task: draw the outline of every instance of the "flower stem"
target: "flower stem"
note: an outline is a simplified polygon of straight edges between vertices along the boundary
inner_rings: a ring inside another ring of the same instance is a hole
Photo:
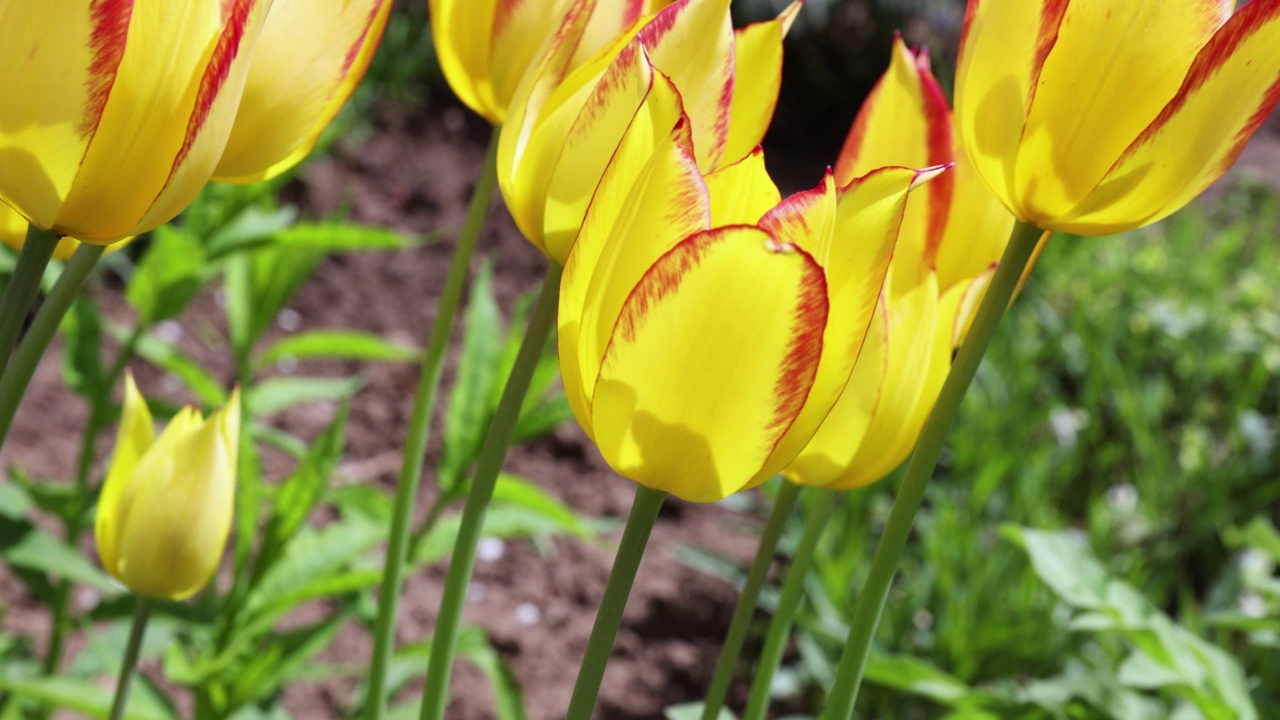
[[[565,720],[589,720],[596,703],[604,673],[636,574],[655,520],[666,497],[665,493],[637,485],[637,491],[596,617],[575,685]]]
[[[59,242],[58,233],[38,229],[35,225],[30,225],[18,257],[12,277],[0,301],[0,372],[5,367],[16,344],[24,320],[39,291],[45,270]]]
[[[769,707],[773,680],[783,655],[795,615],[803,594],[805,582],[811,567],[815,549],[835,505],[835,498],[816,495],[825,491],[814,490],[801,539],[786,574],[778,606],[770,623],[755,675],[743,720],[764,720]]]
[[[82,243],[65,266],[63,272],[46,298],[12,360],[0,375],[0,448],[7,436],[22,398],[40,360],[56,332],[63,317],[79,292],[98,259],[104,252],[106,246],[87,243]]]
[[[420,714],[421,720],[442,720],[448,699],[448,688],[460,627],[461,613],[474,568],[477,545],[480,539],[484,520],[500,470],[534,372],[554,324],[558,302],[561,267],[553,262],[549,267],[514,364],[485,437],[466,501],[448,570],[430,654]]]
[[[1014,293],[1042,234],[1040,229],[1029,223],[1018,222],[1014,227],[1009,243],[944,384],[909,463],[875,554],[866,583],[858,599],[851,628],[835,677],[834,687],[821,720],[847,720],[851,718],[875,632],[914,519],[954,418],[998,324]]]
[[[420,367],[420,372],[396,490],[375,628],[375,646],[366,699],[366,717],[370,720],[382,720],[386,713],[386,678],[394,648],[394,630],[410,533],[410,523],[421,478],[430,426],[447,350],[472,259],[496,188],[496,156],[498,132],[494,129],[479,179],[473,191],[462,230],[453,254],[437,312]]]
[[[777,545],[786,521],[795,505],[801,486],[788,482],[782,482],[736,606],[717,661],[710,686],[703,704],[702,720],[718,720],[728,692],[753,615],[758,603],[758,597],[774,559]]]
[[[138,596],[125,654],[123,658],[109,720],[123,720],[133,677],[134,676],[151,607],[148,599]]]

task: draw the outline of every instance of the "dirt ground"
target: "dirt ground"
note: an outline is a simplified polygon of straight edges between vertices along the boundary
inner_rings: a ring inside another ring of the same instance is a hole
[[[597,717],[613,720],[658,720],[666,706],[702,697],[736,596],[731,586],[681,564],[675,553],[682,546],[705,548],[745,562],[751,555],[761,519],[750,512],[718,505],[693,505],[672,500],[665,507],[642,565],[606,678]],[[460,224],[482,157],[487,130],[456,105],[411,112],[384,108],[364,141],[340,141],[329,156],[311,162],[285,195],[314,217],[343,209],[357,222],[390,227],[415,235],[440,230],[450,239]],[[610,547],[560,539],[546,556],[527,543],[506,543],[498,557],[478,563],[475,580],[482,591],[468,603],[465,620],[484,627],[522,685],[530,720],[551,720],[563,714],[612,558]],[[291,331],[325,328],[359,328],[421,345],[432,321],[453,243],[446,242],[394,252],[340,255],[327,259],[293,302]],[[361,373],[368,383],[352,404],[342,482],[374,482],[392,492],[417,372],[410,364],[332,364],[322,369],[333,374]],[[611,473],[579,429],[571,423],[545,439],[510,451],[505,470],[530,478],[583,513],[602,518],[625,519],[634,487]],[[19,465],[38,477],[68,478],[75,458],[67,446],[84,421],[84,404],[61,385],[55,354],[38,372],[0,462]],[[546,260],[521,237],[500,202],[495,200],[479,253],[495,258],[497,299],[505,310],[518,295],[538,285]],[[207,293],[182,320],[182,347],[229,383],[228,349],[218,342],[223,324],[214,293]],[[401,644],[424,639],[433,627],[445,569],[441,565],[408,577],[396,630]],[[334,717],[352,701],[355,682],[296,683],[285,691],[284,705],[297,718],[317,720]],[[0,567],[1,630],[44,638],[50,620]],[[455,672],[450,720],[478,720],[493,717],[485,682],[477,671],[461,663]],[[372,651],[370,637],[354,623],[343,631],[321,660],[364,665]],[[335,407],[319,402],[277,417],[280,428],[313,438],[331,417]],[[1253,143],[1242,164],[1280,183],[1280,145],[1274,137]],[[146,393],[183,400],[178,387],[138,360],[133,367]],[[125,319],[128,312],[117,283],[99,282],[91,291],[110,316]],[[418,517],[432,498],[431,473],[439,446],[432,442]],[[788,172],[788,177],[817,178],[826,160],[814,158],[812,173]],[[735,706],[746,696],[741,682],[734,690]],[[110,438],[104,436],[98,458],[108,454]],[[267,470],[282,474],[285,466],[269,462]]]

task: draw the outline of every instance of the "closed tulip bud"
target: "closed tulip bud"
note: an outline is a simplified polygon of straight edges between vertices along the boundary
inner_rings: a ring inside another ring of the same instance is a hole
[[[207,584],[220,562],[232,523],[240,416],[239,391],[233,392],[225,407],[205,420],[197,409],[186,407],[175,416],[159,437],[155,439],[152,417],[131,376],[127,376],[123,410],[111,467],[102,490],[96,515],[95,537],[103,567],[114,577],[140,595],[151,598],[185,599]]]
[[[372,59],[383,34],[392,5],[391,0],[274,0],[253,56],[243,94],[226,147],[212,176],[215,181],[239,183],[255,182],[273,177],[294,166],[313,150],[323,131],[350,97]]]
[[[763,482],[787,465],[806,445],[844,389],[863,344],[890,261],[908,190],[940,172],[887,167],[839,187],[829,171],[820,186],[781,200],[758,152],[705,176],[699,169],[691,121],[683,115],[672,130],[657,136],[648,122],[631,126],[606,171],[563,271],[559,312],[559,354],[566,393],[577,418],[616,472],[641,484],[694,501],[713,501]],[[679,102],[671,85],[658,74],[646,104]]]
[[[842,489],[870,485],[902,463],[913,449],[951,367],[952,356],[1006,246],[1015,219],[977,178],[966,156],[954,142],[950,108],[930,69],[927,54],[913,55],[898,38],[889,70],[871,92],[854,122],[835,169],[838,183],[888,163],[922,166],[952,163],[955,167],[909,196],[893,260],[864,346],[847,387],[807,446],[783,474],[794,482]]]
[[[567,7],[578,4],[568,0],[429,0],[430,22],[436,54],[446,80],[459,99],[494,125],[502,125],[524,73],[535,64],[539,53],[556,30]],[[646,0],[623,2],[615,0],[590,0],[585,12],[589,19],[576,49],[579,62],[607,45],[641,18],[668,4],[671,0]]]
[[[699,169],[708,173],[742,159],[759,144],[771,120],[780,84],[783,38],[801,5],[796,1],[775,20],[733,30],[729,13],[729,0],[679,0],[620,35],[604,49],[584,58],[584,45],[591,45],[594,1],[577,0],[569,6],[545,51],[516,91],[500,137],[497,162],[499,184],[510,211],[524,235],[554,261],[564,263],[599,182],[627,129],[637,122],[648,122],[642,110],[658,76],[672,83],[683,98],[683,111],[688,114]],[[653,125],[663,134],[673,123],[673,116]]]
[[[270,0],[136,0],[129,2],[66,0],[0,0],[0,198],[38,228],[96,243],[109,243],[162,225],[183,209],[209,180],[223,152],[238,106],[259,32],[271,6]]]
[[[969,0],[956,77],[956,122],[965,150],[984,182],[1016,217],[1044,229],[1088,235],[1112,234],[1157,221],[1185,205],[1228,169],[1280,99],[1280,0],[1254,0],[1235,10],[1236,0],[1165,0],[1157,3],[1122,0]]]

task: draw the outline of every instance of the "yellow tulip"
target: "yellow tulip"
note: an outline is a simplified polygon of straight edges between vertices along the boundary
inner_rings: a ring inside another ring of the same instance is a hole
[[[889,70],[869,95],[853,126],[836,166],[837,183],[888,163],[918,166],[954,163],[954,168],[910,196],[889,273],[868,337],[846,389],[806,448],[783,473],[793,482],[837,488],[859,487],[875,482],[903,462],[912,450],[950,369],[953,349],[957,347],[1008,240],[1014,219],[976,177],[968,160],[954,143],[950,108],[930,70],[927,54],[913,55],[898,38]]]
[[[585,58],[584,46],[592,46],[593,0],[577,0],[570,5],[544,52],[516,90],[498,145],[498,181],[510,211],[525,236],[554,261],[564,263],[597,186],[625,131],[641,118],[640,109],[659,76],[671,81],[678,90],[691,123],[698,166],[706,173],[738,161],[758,145],[772,117],[780,83],[783,38],[800,6],[796,1],[777,19],[734,31],[729,16],[729,0],[681,0],[633,25],[601,50]],[[653,126],[668,129],[671,121]]]
[[[240,415],[239,392],[233,392],[225,407],[205,420],[197,409],[186,407],[175,416],[159,437],[155,439],[152,417],[131,376],[127,374],[122,416],[111,466],[98,503],[95,530],[98,552],[105,570],[140,596],[182,600],[206,585],[220,563],[232,522]]]
[[[982,180],[1018,218],[1048,230],[1094,235],[1119,232],[1154,222],[1179,209],[1225,172],[1280,99],[1280,0],[1253,0],[1233,13],[1234,0],[1165,0],[1159,3],[1124,0],[1061,0],[1019,1],[969,0],[957,72],[956,105],[957,127],[964,146]]]
[[[392,5],[391,0],[274,0],[252,59],[242,99],[225,149],[212,177],[219,182],[250,183],[274,177],[295,165],[313,150],[321,134],[349,98],[367,68],[382,37]]]
[[[109,2],[0,0],[0,183],[0,198],[37,227],[96,243],[107,243],[157,227],[179,213],[208,181],[224,149],[240,99],[253,50],[271,0],[218,0]]]
[[[429,0],[430,21],[436,54],[447,82],[466,105],[495,125],[502,125],[523,74],[532,66],[572,0]],[[590,16],[579,54],[584,58],[604,46],[642,17],[668,4],[671,0],[590,0],[586,13]]]
[[[25,243],[26,234],[28,229],[28,223],[21,215],[0,201],[0,242],[16,251],[21,249]],[[64,261],[68,260],[80,244],[77,240],[67,237],[61,237],[53,253],[54,258]],[[130,237],[111,244],[106,249],[107,253],[113,252],[125,246],[134,238]]]
[[[707,175],[698,169],[694,125],[685,114],[670,131],[657,135],[649,122],[632,124],[608,167],[563,272],[559,312],[559,353],[565,390],[577,418],[616,472],[645,486],[694,501],[713,501],[763,482],[787,465],[805,446],[843,390],[859,354],[888,268],[908,190],[941,171],[884,168],[839,188],[829,171],[819,186],[783,200],[765,170],[761,151]],[[660,73],[644,105],[678,105],[680,98]]]

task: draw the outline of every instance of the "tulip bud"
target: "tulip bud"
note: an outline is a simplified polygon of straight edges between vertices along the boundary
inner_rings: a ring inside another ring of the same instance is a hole
[[[143,597],[182,600],[205,586],[219,565],[232,522],[240,415],[239,392],[234,390],[225,407],[205,420],[197,409],[188,406],[178,413],[159,437],[155,438],[151,414],[131,375],[126,375],[125,399],[111,468],[103,487],[97,510],[95,536],[102,565],[111,575]]]

